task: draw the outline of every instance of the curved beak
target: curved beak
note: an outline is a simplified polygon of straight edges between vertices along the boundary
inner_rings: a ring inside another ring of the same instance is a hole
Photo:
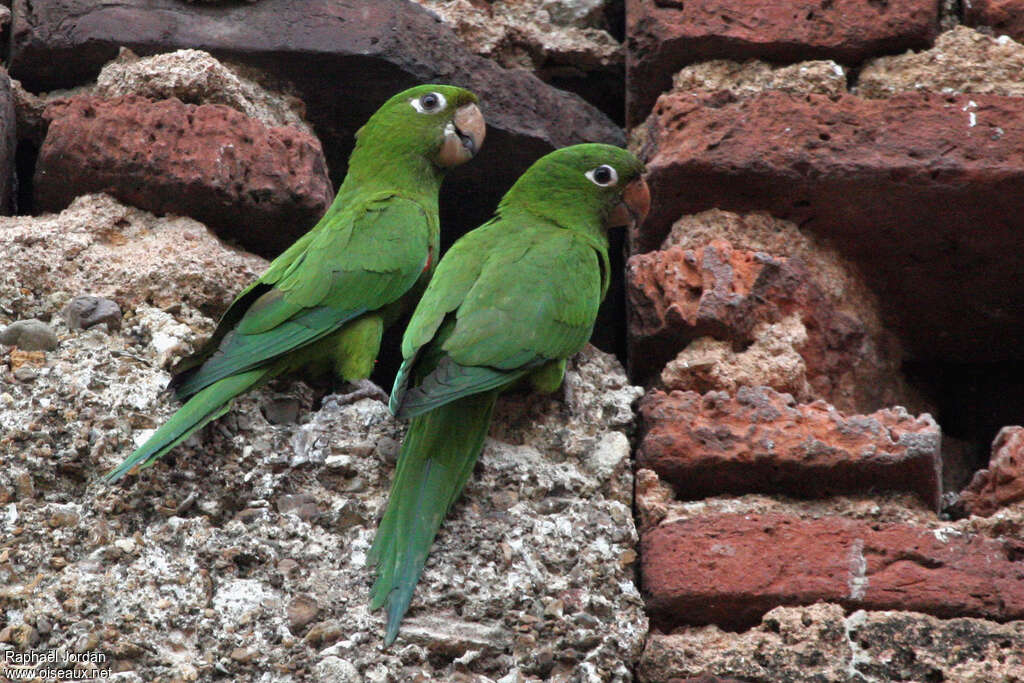
[[[437,163],[441,166],[446,168],[456,166],[469,160],[475,155],[482,145],[485,137],[486,127],[483,116],[476,104],[471,103],[457,109],[452,121],[447,124],[445,128],[443,141],[437,157]]]
[[[623,191],[622,198],[612,211],[608,220],[607,227],[627,227],[634,228],[643,222],[649,212],[651,199],[648,185],[641,176],[627,184]]]

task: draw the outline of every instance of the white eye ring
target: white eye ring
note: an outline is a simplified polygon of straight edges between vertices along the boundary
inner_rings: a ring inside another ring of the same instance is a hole
[[[606,187],[615,184],[618,180],[618,176],[616,170],[611,166],[606,164],[597,167],[586,172],[585,176],[595,184],[602,187]]]
[[[410,104],[418,113],[425,114],[434,113],[443,109],[447,103],[445,97],[440,92],[430,92],[418,97],[410,100]]]

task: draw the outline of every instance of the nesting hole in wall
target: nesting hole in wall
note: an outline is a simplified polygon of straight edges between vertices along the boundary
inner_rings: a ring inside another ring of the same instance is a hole
[[[945,362],[907,362],[903,369],[908,380],[928,396],[937,408],[936,420],[942,429],[943,445],[944,490],[956,492],[966,486],[974,472],[988,465],[993,441],[1001,427],[1024,424],[1024,359],[998,362],[963,363]]]

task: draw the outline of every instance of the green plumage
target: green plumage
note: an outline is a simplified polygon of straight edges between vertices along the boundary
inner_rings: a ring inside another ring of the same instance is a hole
[[[460,238],[445,255],[409,323],[403,339],[404,360],[391,395],[391,410],[398,416],[412,418],[399,458],[386,510],[367,559],[378,573],[372,591],[371,608],[386,606],[388,621],[385,645],[394,641],[436,533],[447,511],[463,489],[482,449],[497,394],[525,380],[541,390],[552,391],[560,385],[567,359],[588,341],[609,280],[607,221],[614,208],[620,203],[624,187],[642,174],[643,167],[630,152],[606,145],[590,144],[558,150],[537,161],[508,192],[491,221]],[[585,175],[603,164],[616,170],[618,181],[604,188]]]
[[[147,467],[199,428],[224,413],[238,395],[286,372],[329,373],[348,381],[368,378],[378,353],[381,334],[425,284],[432,271],[439,238],[438,192],[446,167],[471,157],[482,138],[482,119],[478,138],[466,144],[466,136],[455,137],[454,121],[458,111],[475,110],[475,95],[452,86],[428,85],[407,90],[388,100],[359,131],[345,180],[332,204],[317,225],[272,262],[267,271],[235,299],[204,348],[178,365],[170,386],[185,404],[151,438],[105,477],[112,482],[134,469]],[[422,106],[429,96],[435,96],[436,111]],[[451,162],[451,144],[462,154]]]

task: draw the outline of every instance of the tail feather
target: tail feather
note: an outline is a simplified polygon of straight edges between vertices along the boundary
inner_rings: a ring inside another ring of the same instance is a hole
[[[109,483],[115,482],[130,471],[148,467],[196,431],[223,414],[229,409],[235,397],[251,388],[265,378],[270,371],[266,368],[258,368],[222,379],[206,387],[194,395],[140,447],[133,452],[127,459],[104,476],[104,480]]]
[[[497,394],[497,390],[462,398],[413,419],[401,449],[387,507],[368,555],[367,565],[376,566],[376,580],[371,592],[371,610],[387,606],[387,629],[384,642],[388,646],[395,640],[402,618],[407,610],[433,541],[449,508],[458,497],[469,478],[483,446]]]

